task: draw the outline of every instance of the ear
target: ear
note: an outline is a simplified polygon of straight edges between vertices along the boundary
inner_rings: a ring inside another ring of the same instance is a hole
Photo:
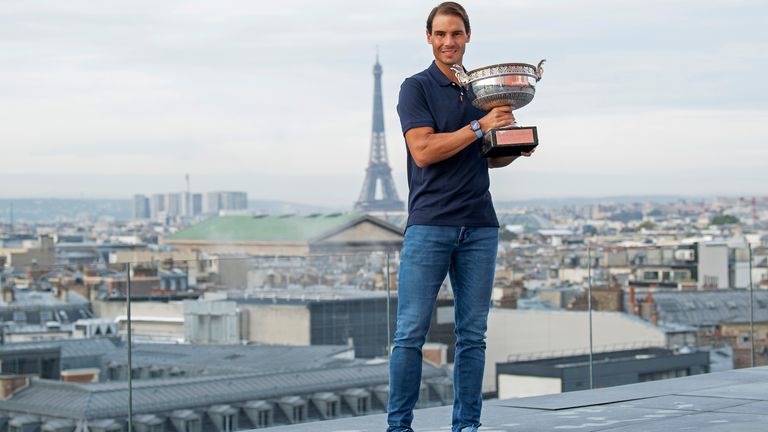
[[[431,35],[429,31],[426,31],[426,37],[427,43],[431,45],[432,44],[431,39]]]
[[[471,38],[471,33],[468,32],[467,34],[466,43],[469,43]]]

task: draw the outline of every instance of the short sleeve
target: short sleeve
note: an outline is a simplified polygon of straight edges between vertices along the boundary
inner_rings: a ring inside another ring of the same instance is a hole
[[[435,128],[435,122],[431,112],[430,112],[423,86],[415,79],[411,77],[405,80],[401,86],[397,108],[401,124],[403,135],[411,128],[430,126],[429,127]]]

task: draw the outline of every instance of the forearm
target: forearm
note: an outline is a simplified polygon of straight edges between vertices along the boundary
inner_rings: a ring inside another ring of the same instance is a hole
[[[488,161],[489,168],[499,168],[507,166],[517,159],[520,156],[508,156],[506,157],[497,157],[489,158]]]
[[[468,125],[456,131],[448,133],[428,133],[423,136],[413,137],[410,141],[406,134],[406,140],[414,160],[418,166],[422,167],[430,165],[447,159],[458,153],[478,139],[474,131]]]

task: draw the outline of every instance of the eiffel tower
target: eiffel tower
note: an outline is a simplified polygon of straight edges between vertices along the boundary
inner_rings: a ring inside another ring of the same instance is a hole
[[[354,207],[356,211],[369,212],[404,211],[404,203],[399,199],[388,162],[386,147],[381,82],[382,69],[377,55],[373,70],[374,78],[374,89],[373,120],[369,163],[360,196]],[[381,193],[377,199],[377,185],[380,189]]]

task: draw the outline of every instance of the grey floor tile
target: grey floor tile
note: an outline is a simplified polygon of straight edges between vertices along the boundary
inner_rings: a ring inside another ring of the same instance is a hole
[[[632,386],[622,386],[593,390],[589,390],[565,393],[554,395],[549,395],[503,400],[499,401],[499,405],[511,407],[552,410],[557,410],[604,404],[613,403],[659,396],[667,394],[667,391],[654,391],[651,389],[637,389]]]
[[[753,401],[749,399],[738,399],[715,397],[692,396],[682,395],[668,395],[664,396],[626,402],[624,404],[634,407],[643,408],[651,408],[690,411],[714,411],[751,403]]]
[[[586,407],[559,411],[553,411],[519,417],[516,421],[498,425],[502,427],[508,427],[510,431],[574,431],[593,432],[605,430],[618,426],[649,423],[684,415],[689,413],[681,411],[638,408],[619,404],[617,405]],[[516,422],[517,426],[510,426]]]
[[[764,416],[749,414],[725,413],[693,413],[689,415],[665,419],[645,424],[639,424],[625,425],[604,429],[605,432],[725,432],[765,432],[768,428],[768,416]]]
[[[753,402],[736,406],[719,409],[715,410],[718,412],[745,413],[754,414],[761,414],[763,415],[768,414],[768,401],[759,401]],[[765,428],[768,430],[768,427]]]
[[[753,382],[746,384],[741,384],[731,385],[686,392],[682,391],[677,394],[682,394],[696,396],[709,396],[731,398],[751,399],[758,400],[768,400],[768,386],[765,381],[761,382]]]

